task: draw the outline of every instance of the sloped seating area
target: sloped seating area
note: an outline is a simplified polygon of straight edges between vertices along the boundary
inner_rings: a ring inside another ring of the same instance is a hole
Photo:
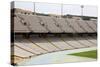
[[[16,35],[14,44],[12,48],[14,48],[14,54],[13,58],[14,57],[18,56],[16,57],[23,60],[28,59],[29,59],[29,58],[44,54],[54,52],[68,50],[78,49],[82,48],[86,48],[95,46],[96,48],[97,44],[96,41],[98,41],[94,38],[96,37],[92,37],[88,36],[87,38],[85,37],[80,37],[82,36],[76,37],[76,36],[74,37],[70,36],[72,37],[68,36],[61,37],[47,36],[45,39],[44,37],[32,36],[28,39],[24,38],[21,36],[17,36]],[[18,60],[19,59],[15,59],[16,63]]]
[[[75,30],[66,22],[64,18],[55,18],[54,16],[54,18],[59,26],[63,31],[63,32],[68,33],[75,33]]]
[[[90,21],[86,21],[86,23],[90,26],[91,30],[92,28],[95,33],[97,30],[97,28],[95,24],[94,23],[96,22]]]
[[[79,26],[76,20],[77,19],[66,19],[67,23],[76,31],[74,32],[80,33],[84,33],[85,32],[80,26],[80,24]]]
[[[38,22],[40,22],[38,18],[36,17],[38,16],[32,15],[28,15],[18,14],[17,13],[18,17],[23,18],[23,20],[26,24],[26,26],[27,26],[31,29],[28,31],[33,32],[39,33],[40,31],[40,33],[43,32],[49,32]]]
[[[20,33],[26,32],[30,32],[28,28],[27,27],[22,24],[24,23],[21,23],[21,19],[17,17],[14,17],[14,32],[22,32]]]
[[[48,16],[49,17],[42,16],[38,16],[42,19],[41,23],[42,21],[48,29],[50,33],[51,32],[54,33],[52,32],[57,33],[62,32],[62,30],[58,27],[57,27],[56,23],[52,18]]]
[[[85,33],[90,33],[94,32],[85,22],[84,20],[77,20],[77,23],[87,32]]]
[[[14,26],[15,24],[14,28],[14,32],[19,33],[17,32],[21,33],[19,32],[23,32],[27,33],[25,32],[40,33],[95,33],[97,30],[97,24],[96,26],[97,22],[93,20],[86,20],[71,18],[56,17],[47,16],[37,15],[31,15],[33,14],[29,15],[23,14],[16,14],[18,13],[14,14],[17,16],[15,17],[14,18]]]

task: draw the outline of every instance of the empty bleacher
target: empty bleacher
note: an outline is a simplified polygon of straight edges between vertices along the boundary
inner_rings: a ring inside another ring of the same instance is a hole
[[[77,21],[80,25],[81,27],[85,29],[86,33],[90,33],[94,32],[85,22],[84,20],[77,20]]]
[[[53,18],[57,21],[56,22],[62,30],[66,33],[75,33],[75,30],[66,22],[64,18],[55,18],[55,17]]]
[[[28,39],[24,38],[20,35],[20,37],[18,34],[16,37],[15,35],[14,45],[12,45],[13,47],[11,48],[14,48],[14,52],[13,56],[15,59],[15,63],[19,63],[19,61],[24,61],[22,60],[28,59],[32,57],[37,56],[43,54],[54,52],[65,50],[68,50],[77,49],[91,47],[96,46],[97,42],[96,44],[96,40],[95,37],[89,37],[89,35],[86,39],[86,37],[80,37],[82,36],[76,37],[77,36],[73,37],[67,36],[62,37],[64,36],[60,37],[48,36],[45,38],[44,37],[32,36]]]
[[[96,26],[97,28],[97,20],[92,20],[92,23],[93,21]]]
[[[15,43],[16,45],[24,48],[31,51],[31,52],[35,52],[33,53],[37,54],[45,53],[48,52],[40,48],[35,44],[31,42],[31,41],[24,38],[20,36],[16,36],[18,37],[15,37]],[[33,49],[34,49],[34,50],[33,51]]]
[[[62,38],[56,37],[47,37],[46,40],[47,40],[54,44],[56,47],[60,48],[60,50],[65,50],[66,48],[66,50],[70,49],[74,49],[74,48],[67,44],[62,40],[60,39]]]
[[[14,17],[14,32],[20,32],[21,33],[26,32],[30,32],[26,26],[25,26],[21,23],[21,19],[17,17]]]
[[[77,33],[81,33],[85,32],[78,24],[76,20],[77,19],[66,19],[66,22],[74,28]]]
[[[43,38],[35,37],[36,38],[32,37],[31,38],[32,42],[33,42],[42,48],[49,52],[58,51],[59,49],[54,46],[49,42]]]
[[[26,39],[22,37],[18,36],[20,37],[15,37],[15,41],[14,46],[16,50],[15,49],[15,55],[23,57],[28,57],[32,55],[40,55],[46,53],[58,51],[62,50],[66,50],[79,48],[83,48],[87,47],[96,46],[96,40],[95,39],[91,37],[86,37],[88,38],[84,37],[69,37],[71,36],[63,37],[53,37],[49,36],[45,38],[41,38],[37,36],[31,36],[31,38],[30,39]],[[26,52],[26,54],[29,53],[29,55],[20,55],[20,52],[17,52],[21,50],[22,50],[24,52]],[[20,50],[17,51],[18,48]],[[93,42],[90,42],[91,41]],[[16,54],[17,53],[19,54]]]
[[[90,47],[95,45],[96,47],[96,45],[92,43],[87,40],[85,39],[87,38],[81,37],[76,37],[75,39],[85,45],[89,47]]]
[[[14,55],[16,55],[22,57],[28,57],[36,55],[34,54],[29,51],[23,49],[17,46],[14,46]]]
[[[47,27],[48,30],[53,33],[53,32],[56,33],[62,32],[62,31],[58,26],[57,28],[56,22],[51,18],[53,17],[45,16],[39,16],[44,24],[46,24],[43,26]]]
[[[86,22],[91,29],[95,32],[97,32],[97,28],[93,21],[86,21]]]
[[[89,42],[94,43],[92,44],[96,46],[97,45],[97,41],[96,37],[87,36],[89,37],[85,37]]]
[[[97,31],[97,22],[94,20],[86,20],[78,19],[80,20],[73,18],[65,18],[61,17],[63,18],[59,17],[61,18],[57,17],[45,16],[39,15],[35,15],[29,14],[31,15],[24,14],[20,14],[16,13],[16,15],[15,13],[16,17],[14,17],[14,26],[15,24],[14,28],[14,32],[17,32],[15,33],[20,32],[26,32],[41,33],[49,33],[47,32],[54,33],[93,33]]]
[[[74,47],[75,48],[81,48],[86,47],[75,40],[71,37],[64,37],[61,39],[65,40],[63,41]]]

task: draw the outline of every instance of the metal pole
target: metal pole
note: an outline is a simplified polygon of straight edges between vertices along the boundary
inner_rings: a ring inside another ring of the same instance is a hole
[[[81,16],[83,16],[83,10],[84,6],[82,4],[81,6]]]
[[[61,18],[63,15],[63,4],[61,4]]]
[[[34,16],[36,14],[35,9],[35,1],[34,4]]]

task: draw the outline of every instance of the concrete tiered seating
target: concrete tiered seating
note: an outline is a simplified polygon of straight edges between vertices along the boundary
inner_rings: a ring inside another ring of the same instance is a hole
[[[87,38],[77,37],[76,36],[76,40],[87,46],[93,46],[95,45],[87,40],[85,39]]]
[[[96,26],[97,28],[97,20],[92,20]]]
[[[33,42],[42,48],[48,51],[49,52],[58,51],[59,49],[54,46],[46,40],[42,38],[36,37],[35,38],[33,37],[31,38],[32,42]]]
[[[42,52],[38,51],[31,46],[32,47],[29,47],[30,43],[28,44],[26,40],[22,39],[24,40],[20,39],[22,40],[18,39],[21,41],[16,40],[15,42],[15,46],[16,45],[29,51],[34,54],[42,54],[40,53]],[[31,44],[32,44],[32,43],[31,42]]]
[[[48,30],[53,33],[54,31],[54,33],[58,33],[61,32],[59,33],[63,32],[58,26],[57,28],[56,22],[51,18],[53,17],[45,16],[39,16],[44,24],[45,26],[45,28],[46,26]]]
[[[97,45],[97,40],[93,39],[87,39],[90,41],[94,43],[94,45]]]
[[[49,31],[45,30],[47,29],[43,27],[39,22],[40,22],[36,15],[30,15],[18,14],[18,16],[22,17],[27,24],[30,28],[32,32],[41,33],[45,33]]]
[[[81,48],[86,47],[75,40],[71,37],[63,37],[62,39],[67,43],[72,46],[76,48]]]
[[[95,46],[97,45],[96,41],[96,37],[87,37],[89,36],[85,37],[87,36],[82,37],[80,36],[76,37],[75,35],[75,37],[65,36],[59,37],[49,36],[45,38],[41,38],[36,36],[30,36],[32,37],[28,39],[24,39],[21,35],[16,35],[15,37],[15,41],[13,46],[12,44],[12,48],[14,48],[14,54],[12,54],[12,55],[14,59],[15,60],[11,59],[15,62],[12,63],[18,63],[26,59],[28,59],[32,57],[47,53],[60,51],[63,50],[77,49],[90,47]]]
[[[45,38],[52,43],[59,48],[60,48],[60,50],[70,49],[74,49],[74,48],[65,43],[62,39],[61,41],[61,38],[57,37],[47,37],[49,38]]]
[[[75,33],[75,30],[72,29],[65,20],[64,18],[53,18],[57,21],[56,22],[64,32],[69,33]]]
[[[93,32],[97,32],[97,28],[93,21],[86,21],[86,23],[95,31]]]
[[[68,19],[67,17],[66,21],[67,19],[67,23],[73,27],[77,33],[81,33],[85,32],[78,24],[76,20],[77,19]]]
[[[94,32],[86,23],[84,20],[77,20],[77,21],[80,25],[82,27],[86,30],[86,32],[90,33]]]
[[[18,56],[25,57],[29,57],[29,56],[41,54],[50,52],[63,50],[68,49],[83,48],[83,47],[96,46],[96,40],[94,38],[88,37],[88,39],[87,39],[84,37],[60,37],[62,38],[57,37],[53,37],[41,38],[36,36],[34,37],[33,37],[29,39],[30,41],[27,40],[20,37],[15,38],[15,43],[14,44],[15,50],[15,54],[13,54]],[[19,50],[20,52],[20,49],[23,53],[20,54]],[[91,41],[93,42],[90,42]],[[25,55],[26,54],[28,55]]]
[[[44,50],[39,47],[35,44],[30,41],[32,40],[29,41],[24,39],[25,43],[26,42],[28,43],[26,45],[31,48],[37,52],[41,53],[39,54],[46,53],[48,52]]]
[[[16,55],[22,57],[27,57],[25,58],[36,55],[34,54],[33,54],[20,48],[15,46],[14,47],[14,55]]]
[[[21,19],[17,17],[14,17],[14,32],[20,32],[21,33],[26,32],[30,32],[26,26],[25,26],[21,23]]]
[[[81,20],[83,19],[78,20],[73,18],[59,18],[48,16],[31,15],[21,14],[15,14],[17,17],[14,18],[14,26],[15,24],[14,29],[14,31],[17,32],[27,32],[42,33],[49,33],[47,32],[56,33],[63,33],[61,32],[70,33],[88,33],[86,32],[91,33],[93,33],[97,31],[97,21],[95,20]]]
[[[97,39],[96,39],[93,37],[87,36],[89,37],[85,37],[88,41],[92,42],[96,47],[97,44]]]
[[[16,35],[15,40],[16,45],[22,46],[27,48],[26,49],[32,50],[32,52],[35,52],[33,53],[38,54],[46,53],[48,52],[42,49],[37,46],[35,45],[37,44],[32,43],[30,39],[30,41],[26,39],[21,36],[17,36]]]

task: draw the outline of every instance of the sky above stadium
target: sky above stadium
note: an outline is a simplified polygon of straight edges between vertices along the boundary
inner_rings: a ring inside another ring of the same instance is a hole
[[[90,5],[92,6],[88,5],[84,5],[84,7],[82,10],[81,5],[77,5],[73,4],[74,5],[69,4],[65,4],[63,5],[59,4],[45,3],[35,3],[35,11],[39,13],[53,14],[58,14],[59,15],[63,14],[64,15],[68,14],[75,15],[82,15],[82,12],[84,16],[90,16],[97,17],[98,16],[97,11],[98,11],[97,8],[98,10],[97,6],[94,6]],[[21,2],[23,1],[19,2],[21,1],[16,1],[15,4],[15,8],[19,8],[27,10],[34,11],[34,3],[32,2]],[[60,10],[63,9],[62,11]]]

